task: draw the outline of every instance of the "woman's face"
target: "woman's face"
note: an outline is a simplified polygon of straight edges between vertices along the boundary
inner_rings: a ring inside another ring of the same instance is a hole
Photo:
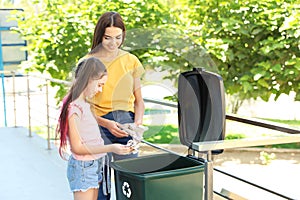
[[[100,79],[94,80],[90,80],[90,81],[86,89],[85,90],[85,96],[89,98],[93,98],[98,92],[102,92],[102,88],[105,83],[107,80],[107,75],[104,76]]]
[[[121,28],[115,27],[107,27],[105,30],[104,37],[103,35],[102,41],[102,45],[104,49],[110,52],[114,52],[115,51],[119,48],[122,43],[122,36],[123,32]]]

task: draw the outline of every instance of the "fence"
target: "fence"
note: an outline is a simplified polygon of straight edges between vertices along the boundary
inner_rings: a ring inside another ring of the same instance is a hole
[[[59,106],[57,99],[55,99],[57,88],[50,86],[52,83],[61,84],[68,88],[71,82],[54,79],[40,75],[28,74],[23,75],[15,71],[2,71],[3,80],[2,85],[3,91],[0,97],[2,104],[0,103],[0,125],[12,127],[22,126],[27,127],[29,131],[28,135],[31,137],[33,132],[41,133],[47,140],[48,149],[51,149],[51,141],[55,136],[55,130],[57,125]],[[174,115],[174,107],[172,110],[169,105],[162,103],[159,104],[150,102],[147,104],[151,111],[148,110],[145,114],[144,120],[155,125],[166,122],[167,115]],[[176,119],[172,119],[172,121],[176,121]],[[167,109],[168,106],[171,109]]]
[[[69,82],[49,78],[35,75],[32,74],[22,75],[14,71],[2,71],[2,84],[3,92],[1,97],[3,106],[1,107],[3,115],[0,116],[1,121],[4,121],[4,124],[12,127],[23,126],[28,127],[28,134],[31,138],[33,130],[40,131],[37,129],[43,127],[41,131],[46,132],[47,145],[48,149],[51,149],[51,140],[54,136],[56,127],[59,107],[54,97],[56,93],[56,89],[52,87],[50,89],[50,83],[64,84],[67,88],[69,86]],[[230,115],[226,115],[226,119],[242,123],[274,130],[283,132],[290,136],[277,137],[265,139],[229,141],[207,142],[194,143],[193,145],[194,153],[202,153],[206,156],[204,160],[206,164],[205,181],[206,179],[205,188],[205,200],[212,199],[213,192],[224,199],[232,199],[224,194],[213,191],[213,171],[217,172],[238,180],[281,198],[288,199],[293,199],[279,193],[249,182],[217,169],[214,170],[211,152],[213,150],[264,145],[271,144],[276,144],[296,142],[300,142],[299,130],[287,127],[280,126],[255,120],[242,118]],[[169,107],[176,109],[178,105],[171,103],[150,99],[143,99],[148,103],[156,104]]]
[[[56,90],[51,87],[50,83],[62,84],[68,86],[70,82],[58,80],[36,75],[22,75],[14,71],[2,71],[5,76],[5,81],[1,82],[4,89],[2,93],[2,102],[3,106],[1,107],[3,115],[0,116],[1,121],[3,122],[5,126],[15,127],[20,126],[28,127],[29,132],[28,134],[30,138],[32,135],[32,131],[39,132],[46,132],[47,145],[48,149],[51,149],[51,141],[55,136],[55,132],[57,121],[57,117],[59,106],[54,98]]]

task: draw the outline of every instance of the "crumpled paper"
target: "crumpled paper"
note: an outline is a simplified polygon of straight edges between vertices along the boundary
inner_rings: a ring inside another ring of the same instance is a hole
[[[129,134],[132,138],[132,140],[130,140],[127,142],[127,146],[129,146],[133,148],[134,149],[133,153],[137,153],[138,152],[139,144],[143,139],[143,133],[148,130],[148,128],[144,126],[140,125],[137,126],[135,123],[125,123],[127,124],[122,124],[121,123],[120,128]]]

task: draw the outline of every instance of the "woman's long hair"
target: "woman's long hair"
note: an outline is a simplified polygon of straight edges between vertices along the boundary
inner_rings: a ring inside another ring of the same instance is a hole
[[[104,34],[105,34],[105,29],[108,27],[117,27],[121,29],[122,29],[123,33],[122,34],[122,43],[124,42],[126,29],[122,18],[120,14],[116,12],[111,11],[103,14],[99,19],[95,27],[94,32],[91,49],[92,50],[88,53],[91,54],[95,53],[100,46],[101,46]],[[121,43],[120,47],[122,45]]]
[[[71,87],[69,93],[65,97],[62,102],[63,103],[61,109],[60,115],[58,121],[58,125],[56,131],[57,136],[59,136],[60,140],[59,153],[62,158],[65,158],[66,149],[67,145],[67,139],[69,135],[68,112],[68,108],[70,103],[78,98],[81,94],[86,88],[91,80],[97,80],[108,74],[107,73],[105,66],[100,60],[94,57],[91,57],[84,60],[78,64],[75,73],[75,79]]]

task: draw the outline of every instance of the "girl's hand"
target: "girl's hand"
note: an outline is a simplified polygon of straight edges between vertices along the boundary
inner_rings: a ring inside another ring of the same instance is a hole
[[[111,144],[112,148],[112,152],[120,155],[126,155],[131,153],[134,149],[131,147],[125,145],[119,144],[115,143],[117,144]]]
[[[126,137],[128,137],[128,133],[127,133],[123,130],[120,129],[120,127],[119,123],[116,122],[111,120],[111,122],[110,120],[106,127],[113,135],[119,138]]]

